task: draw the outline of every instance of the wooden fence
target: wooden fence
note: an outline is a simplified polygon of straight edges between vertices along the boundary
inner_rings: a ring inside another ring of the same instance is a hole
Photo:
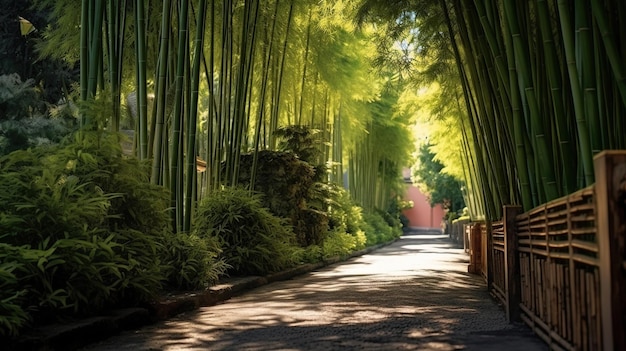
[[[509,321],[523,321],[553,349],[562,350],[626,350],[626,235],[626,151],[605,151],[594,158],[596,184],[521,214],[519,206],[504,206],[504,219],[493,223],[473,224],[481,227],[481,252],[469,252],[484,259],[481,272],[486,279],[488,288],[505,308]],[[474,261],[478,257],[470,257],[470,272]],[[478,247],[477,243],[470,242],[471,248]],[[477,237],[472,234],[471,242]]]
[[[594,187],[590,187],[537,208],[516,218],[519,259],[520,281],[520,317],[540,336],[552,346],[567,349],[602,350],[601,334],[598,248],[595,215]]]
[[[492,223],[490,232],[491,238],[491,266],[493,269],[491,270],[490,279],[488,279],[489,285],[492,293],[502,304],[506,304],[506,266],[505,262],[506,258],[505,251],[504,225],[502,221]]]
[[[462,247],[466,248],[465,237],[465,226],[469,223],[469,219],[457,219],[452,221],[447,229],[450,238],[453,242]]]

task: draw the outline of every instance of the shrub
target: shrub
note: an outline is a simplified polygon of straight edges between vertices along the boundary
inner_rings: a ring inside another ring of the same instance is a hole
[[[168,238],[165,245],[163,254],[168,286],[175,289],[191,290],[202,289],[217,282],[220,276],[223,275],[228,267],[223,260],[217,258],[221,251],[219,243],[215,237],[209,237],[201,238],[196,235],[184,233],[179,233]]]
[[[354,235],[339,230],[335,230],[330,232],[322,246],[323,257],[325,258],[337,256],[344,256],[349,254],[356,250],[365,246],[366,238],[364,232],[360,231]]]
[[[304,248],[300,248],[297,252],[297,258],[298,256],[297,262],[302,263],[316,263],[322,261],[324,256],[322,248],[318,245],[311,245]]]
[[[14,260],[7,252],[9,249],[17,249],[8,245],[0,243],[0,258],[3,263],[0,264],[0,335],[17,336],[21,328],[31,320],[29,313],[23,308],[22,303],[26,290],[19,287],[19,282],[13,271],[21,269],[22,265]]]
[[[168,229],[170,225],[169,209],[169,192],[167,188],[151,184],[149,180],[150,169],[151,165],[149,161],[141,161],[135,158],[124,157],[120,143],[121,136],[113,133],[93,132],[81,132],[80,137],[78,135],[63,147],[61,151],[47,158],[46,166],[59,172],[79,177],[83,183],[89,184],[93,191],[116,195],[110,199],[110,207],[105,223],[108,229],[127,228],[139,231],[157,237],[162,237],[164,228]]]
[[[274,214],[280,217],[289,219],[300,246],[304,247],[315,244],[321,244],[328,229],[326,214],[317,206],[312,206],[312,197],[315,185],[315,168],[298,158],[294,153],[263,150],[258,152],[258,166],[254,190],[264,195],[261,199],[262,205],[267,208]],[[251,172],[254,156],[253,154],[241,155],[239,179],[238,184],[249,189],[251,180]]]
[[[255,274],[264,274],[277,271],[292,266],[297,262],[298,250],[294,233],[286,220],[275,216],[266,208],[262,206],[261,195],[252,193],[241,188],[227,188],[210,193],[199,203],[194,223],[193,234],[202,238],[213,237],[218,240],[223,251],[221,255],[230,267],[229,272],[236,275]]]
[[[398,197],[394,197],[391,201],[387,210],[388,214],[399,221],[400,225],[404,229],[408,228],[410,223],[409,219],[404,214],[404,210],[406,210],[414,207],[413,201],[407,200],[402,200]]]
[[[363,225],[368,245],[373,245],[389,241],[399,237],[403,233],[399,226],[390,226],[388,222],[377,212],[364,214],[365,223]]]
[[[360,229],[360,225],[362,218],[361,208],[355,205],[350,197],[349,193],[344,189],[336,187],[332,193],[332,199],[329,208],[329,225],[331,230],[340,229],[346,232],[351,233],[355,232]]]
[[[386,223],[390,228],[395,229],[401,229],[402,225],[400,221],[399,216],[397,213],[392,215],[391,213],[379,209],[375,209],[375,211]]]
[[[2,288],[0,309],[11,314],[0,319],[0,334],[13,335],[31,319],[38,325],[62,315],[88,315],[108,307],[134,304],[151,299],[159,290],[164,279],[186,272],[178,281],[181,285],[205,281],[211,277],[210,272],[219,273],[218,263],[203,270],[217,251],[195,249],[193,240],[173,239],[169,226],[167,189],[147,183],[147,164],[122,157],[117,136],[113,134],[82,132],[82,138],[56,147],[41,147],[15,152],[0,159],[0,275],[8,278]],[[203,261],[196,270],[199,277],[191,277],[191,268],[175,269],[187,264],[176,259],[186,260],[197,257],[198,250],[202,254],[213,252],[208,261]],[[166,249],[172,249],[171,240],[183,240],[177,248],[186,253],[178,256],[166,254]]]

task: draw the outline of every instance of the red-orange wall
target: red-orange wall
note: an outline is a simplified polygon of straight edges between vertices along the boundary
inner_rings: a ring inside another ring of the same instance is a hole
[[[404,210],[403,213],[409,220],[409,226],[413,228],[429,229],[431,228],[440,229],[442,220],[444,215],[444,211],[441,205],[436,205],[435,207],[431,207],[427,198],[418,188],[411,184],[407,184],[408,188],[407,192],[405,196],[405,200],[413,201],[414,205],[411,209]]]

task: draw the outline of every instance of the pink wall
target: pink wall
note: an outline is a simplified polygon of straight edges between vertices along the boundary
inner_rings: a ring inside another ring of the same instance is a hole
[[[413,201],[414,205],[411,209],[404,210],[403,213],[409,220],[409,226],[413,228],[423,228],[428,229],[432,228],[439,229],[441,228],[441,222],[444,215],[444,211],[441,205],[436,205],[435,207],[431,207],[427,197],[415,186],[409,183],[406,195],[405,196],[405,200]]]

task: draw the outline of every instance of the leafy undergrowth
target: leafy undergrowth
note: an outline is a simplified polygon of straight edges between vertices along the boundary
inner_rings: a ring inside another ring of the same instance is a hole
[[[250,274],[255,275],[271,273],[294,266],[297,262],[297,254],[299,250],[294,232],[287,220],[274,215],[261,205],[261,195],[252,193],[242,188],[226,188],[208,194],[198,206],[193,233],[199,237],[218,241],[222,249],[222,257],[230,267],[229,272],[234,275],[243,275]]]
[[[122,155],[118,134],[83,131],[80,137],[71,138],[57,146],[41,146],[14,152],[0,159],[0,337],[11,338],[40,325],[98,314],[107,309],[146,304],[167,292],[204,290],[226,275],[262,275],[336,256],[344,256],[368,246],[391,240],[401,234],[399,220],[382,212],[364,214],[343,189],[326,185],[323,191],[311,192],[305,200],[309,205],[315,200],[310,194],[317,196],[318,205],[304,207],[302,213],[313,211],[322,222],[316,224],[316,239],[304,240],[294,232],[293,216],[282,217],[264,206],[264,195],[239,188],[224,188],[208,195],[199,203],[191,233],[173,233],[170,227],[169,194],[166,188],[149,183],[149,164]]]
[[[174,235],[169,228],[168,197],[167,189],[148,183],[148,164],[122,156],[117,135],[112,134],[83,132],[82,136],[58,146],[33,148],[14,152],[0,159],[0,336],[17,336],[26,328],[69,318],[77,318],[96,314],[108,308],[147,303],[165,288],[197,289],[215,282],[225,270],[225,265],[217,257],[219,249],[210,243],[203,244],[198,237]]]

